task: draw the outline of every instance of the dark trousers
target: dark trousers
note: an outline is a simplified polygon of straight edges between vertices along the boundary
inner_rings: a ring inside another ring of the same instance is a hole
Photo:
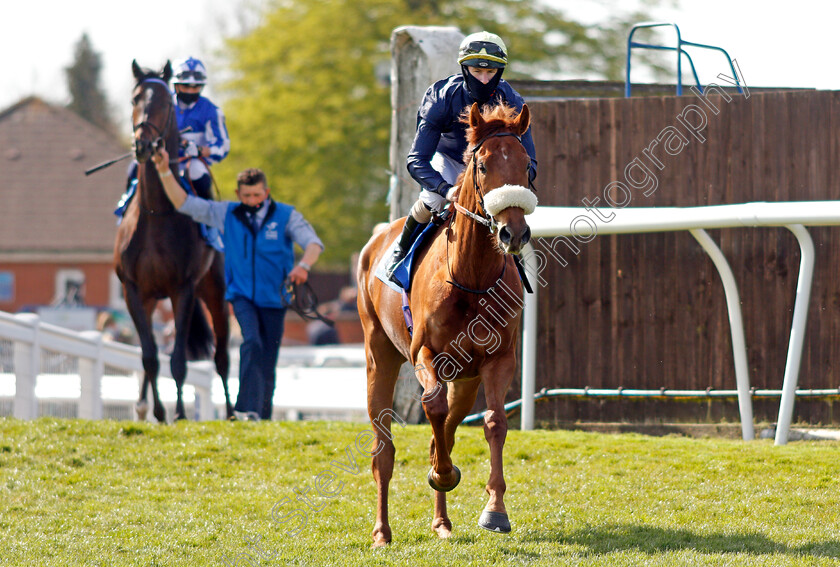
[[[237,298],[231,301],[235,316],[240,326],[243,340],[240,350],[239,390],[234,410],[245,412],[252,411],[258,413],[263,420],[271,419],[273,406],[272,402],[276,383],[276,368],[284,327],[285,309],[259,307],[246,298]]]

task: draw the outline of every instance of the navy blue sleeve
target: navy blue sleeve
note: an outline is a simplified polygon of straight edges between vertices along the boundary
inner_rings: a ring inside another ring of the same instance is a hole
[[[441,119],[445,103],[438,95],[436,85],[432,85],[426,92],[420,105],[417,115],[417,126],[414,140],[406,162],[407,169],[413,179],[419,183],[423,189],[440,193],[444,195],[450,186],[443,178],[439,172],[432,167],[431,161],[437,149],[443,130]]]
[[[522,143],[531,159],[531,167],[529,171],[529,181],[533,182],[537,174],[537,168],[536,151],[531,132],[530,125],[525,134],[521,137]],[[510,86],[510,99],[509,103],[514,105],[519,111],[521,111],[525,103],[521,95]]]
[[[438,192],[449,186],[439,172],[432,167],[431,162],[440,140],[441,132],[426,120],[419,119],[413,145],[407,159],[407,168],[411,176],[426,190]]]

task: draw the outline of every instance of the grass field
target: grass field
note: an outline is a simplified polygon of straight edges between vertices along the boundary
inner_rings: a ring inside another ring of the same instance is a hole
[[[464,478],[449,498],[454,537],[442,542],[431,532],[432,492],[426,483],[429,427],[396,428],[397,461],[391,489],[391,522],[395,540],[387,549],[369,550],[369,534],[374,522],[375,491],[368,460],[355,451],[354,438],[370,425],[359,423],[180,423],[168,426],[107,421],[41,419],[30,422],[0,418],[0,566],[33,566],[390,565],[594,565],[764,565],[840,565],[838,442],[796,442],[777,448],[771,442],[600,434],[561,431],[509,432],[505,455],[508,507],[514,531],[504,536],[479,529],[476,521],[486,501],[483,489],[489,470],[487,446],[480,427],[461,427],[453,458]],[[318,495],[316,482],[332,497]]]

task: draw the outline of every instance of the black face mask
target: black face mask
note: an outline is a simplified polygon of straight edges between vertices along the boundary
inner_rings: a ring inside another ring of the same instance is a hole
[[[196,102],[200,96],[200,92],[194,93],[181,92],[177,92],[176,95],[178,100],[184,104],[190,105]]]
[[[500,68],[490,81],[486,84],[484,84],[470,74],[467,66],[461,65],[462,74],[466,87],[471,97],[480,104],[485,104],[491,99],[501,79],[504,68]]]
[[[262,202],[258,205],[247,205],[243,203],[240,205],[245,212],[251,215],[253,215],[257,213],[261,208],[262,206]]]

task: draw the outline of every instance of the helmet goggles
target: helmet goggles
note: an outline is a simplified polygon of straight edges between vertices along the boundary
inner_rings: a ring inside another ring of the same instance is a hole
[[[189,84],[202,85],[206,83],[207,77],[205,73],[200,70],[187,70],[180,70],[175,76],[175,80],[176,84]]]
[[[499,45],[490,41],[472,41],[462,45],[459,51],[458,63],[462,65],[485,68],[504,68],[507,63],[507,55],[504,49]]]

